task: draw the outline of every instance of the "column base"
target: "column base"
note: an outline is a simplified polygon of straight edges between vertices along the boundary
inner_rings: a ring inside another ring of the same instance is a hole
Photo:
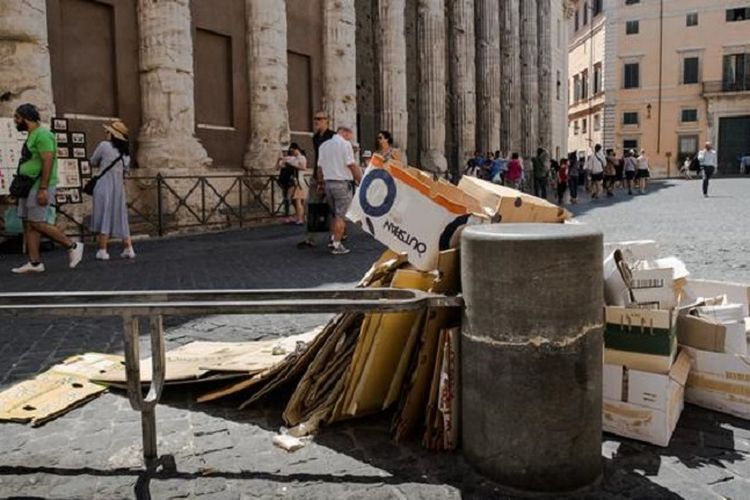
[[[212,166],[212,160],[196,137],[169,137],[147,138],[141,137],[138,142],[137,161],[139,167],[154,172],[160,172],[164,175],[171,174],[176,171],[186,171],[192,174],[196,171]]]
[[[601,441],[602,431],[602,329],[595,329],[561,344],[531,342],[524,344],[509,344],[462,334],[461,356],[462,428],[463,451],[467,460],[488,477],[507,487],[530,492],[569,492],[591,485],[602,475]]]

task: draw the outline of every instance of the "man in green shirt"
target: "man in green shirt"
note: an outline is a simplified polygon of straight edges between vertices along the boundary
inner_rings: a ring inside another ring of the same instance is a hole
[[[56,242],[68,250],[69,268],[75,268],[81,261],[84,248],[83,244],[74,242],[55,226],[48,223],[53,208],[52,204],[55,198],[55,188],[58,182],[57,165],[57,143],[53,133],[40,125],[40,114],[33,104],[23,104],[16,109],[14,117],[17,130],[28,132],[19,163],[19,173],[35,179],[33,186],[27,197],[18,199],[18,215],[24,222],[24,234],[29,262],[11,270],[15,274],[40,273],[46,270],[41,260],[40,245],[42,235]]]

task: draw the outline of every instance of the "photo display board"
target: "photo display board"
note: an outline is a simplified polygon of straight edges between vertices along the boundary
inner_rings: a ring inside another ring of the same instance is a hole
[[[76,204],[82,201],[82,187],[91,176],[91,169],[88,159],[85,133],[81,132],[70,131],[67,118],[52,118],[51,129],[55,135],[57,143],[58,182],[55,201],[58,205],[65,204]],[[9,194],[10,183],[17,170],[22,148],[28,134],[16,131],[15,122],[12,118],[0,118],[0,196]]]

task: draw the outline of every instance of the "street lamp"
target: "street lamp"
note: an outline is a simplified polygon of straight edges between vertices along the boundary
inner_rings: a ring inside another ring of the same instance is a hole
[[[651,117],[652,106],[651,103],[649,103],[646,108],[647,112],[647,118],[650,119]]]

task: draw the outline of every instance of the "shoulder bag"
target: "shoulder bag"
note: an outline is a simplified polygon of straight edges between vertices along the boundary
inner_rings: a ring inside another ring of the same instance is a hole
[[[9,194],[18,199],[23,198],[27,198],[32,188],[41,175],[34,177],[28,176],[19,172],[22,164],[31,159],[31,154],[26,143],[24,143],[16,172],[9,187]]]
[[[123,155],[121,154],[109,165],[100,173],[97,175],[92,177],[85,185],[82,190],[87,195],[93,196],[94,191],[98,180],[102,177],[122,159]]]

